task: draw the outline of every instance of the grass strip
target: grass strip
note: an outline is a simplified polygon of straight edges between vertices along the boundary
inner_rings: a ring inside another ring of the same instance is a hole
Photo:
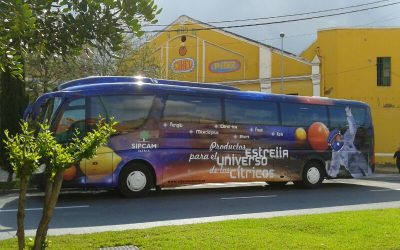
[[[400,249],[400,209],[385,209],[381,210],[372,210],[298,216],[280,217],[265,219],[250,219],[178,226],[170,226],[139,230],[133,230],[77,235],[68,235],[49,237],[51,244],[50,249],[97,249],[104,247],[134,245],[142,249],[341,249]],[[0,242],[0,249],[17,249],[16,239],[11,239]]]

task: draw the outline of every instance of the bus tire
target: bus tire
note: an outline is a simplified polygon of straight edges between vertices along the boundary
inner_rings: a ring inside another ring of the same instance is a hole
[[[139,163],[135,163],[126,166],[122,170],[119,176],[119,180],[118,187],[121,194],[125,197],[129,198],[146,196],[154,185],[154,179],[152,174],[150,170],[146,165]]]
[[[303,185],[302,181],[292,181],[295,187],[299,188],[303,187]]]
[[[283,187],[289,182],[285,182],[285,181],[283,182],[267,182],[268,185],[272,187],[270,188],[278,188]]]
[[[322,183],[324,179],[324,172],[322,168],[321,164],[315,161],[310,161],[305,165],[303,169],[302,182],[302,186],[305,188],[309,189],[313,189],[319,187]]]

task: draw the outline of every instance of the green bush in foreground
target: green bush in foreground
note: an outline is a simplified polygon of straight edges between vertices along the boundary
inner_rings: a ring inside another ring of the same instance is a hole
[[[19,193],[17,217],[17,236],[20,250],[26,249],[24,221],[25,219],[25,211],[26,195],[30,176],[39,167],[40,163],[44,163],[45,167],[44,175],[46,179],[46,185],[42,216],[36,231],[33,249],[37,250],[47,248],[46,237],[49,226],[58,198],[62,184],[64,171],[84,158],[90,159],[95,155],[98,147],[106,143],[110,135],[116,131],[112,128],[115,124],[112,118],[108,123],[100,119],[95,128],[91,131],[81,136],[77,129],[68,143],[63,144],[59,144],[54,134],[50,130],[48,124],[43,123],[30,123],[25,121],[21,121],[21,132],[11,136],[7,130],[4,132],[6,137],[4,141],[7,150],[9,154],[8,159],[19,179]]]
[[[341,249],[400,249],[400,209],[388,209],[384,210],[375,210],[299,216],[285,217],[279,217],[268,219],[259,219],[239,220],[179,226],[160,227],[142,230],[132,230],[117,232],[110,232],[80,235],[69,235],[53,237],[49,237],[51,244],[50,249],[98,249],[102,247],[130,245],[134,245],[142,249]],[[0,241],[0,249],[15,249],[17,245],[16,239]]]

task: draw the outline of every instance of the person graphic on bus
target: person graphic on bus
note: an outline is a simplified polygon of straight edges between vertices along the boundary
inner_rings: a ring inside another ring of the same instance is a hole
[[[345,110],[348,128],[343,135],[338,128],[331,131],[328,137],[328,143],[332,150],[332,157],[331,161],[327,165],[327,173],[329,177],[337,177],[341,166],[342,166],[350,173],[352,177],[358,177],[365,176],[371,173],[371,169],[369,168],[366,160],[362,153],[358,151],[354,144],[354,142],[357,130],[357,126],[354,118],[349,107],[346,107]]]

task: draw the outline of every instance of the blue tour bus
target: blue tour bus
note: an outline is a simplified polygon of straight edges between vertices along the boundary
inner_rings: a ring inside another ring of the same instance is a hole
[[[317,188],[325,178],[361,177],[371,174],[374,169],[374,135],[369,106],[363,102],[323,98],[268,94],[257,92],[245,92],[233,87],[214,84],[203,84],[135,77],[89,77],[61,84],[55,91],[39,97],[26,113],[27,118],[41,121],[48,120],[59,143],[67,143],[78,129],[83,135],[93,128],[100,116],[107,119],[113,116],[118,123],[115,128],[117,132],[111,136],[107,144],[99,148],[94,159],[86,159],[66,170],[64,174],[64,186],[82,187],[117,188],[126,197],[144,196],[153,188],[158,188],[207,183],[264,181],[273,186],[282,186],[290,182],[306,188]],[[37,173],[34,179],[40,182],[41,173]]]

